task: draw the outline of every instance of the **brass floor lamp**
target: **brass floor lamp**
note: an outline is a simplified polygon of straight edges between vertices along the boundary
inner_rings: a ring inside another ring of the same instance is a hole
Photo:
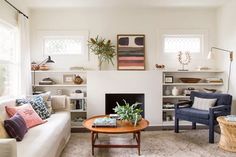
[[[208,59],[212,59],[213,57],[213,51],[214,49],[217,50],[229,53],[229,57],[230,61],[228,72],[229,76],[228,74],[227,90],[227,94],[229,91],[229,86],[231,74],[231,69],[233,58],[233,51],[227,50],[220,48],[216,47],[212,47],[211,50],[208,55]]]

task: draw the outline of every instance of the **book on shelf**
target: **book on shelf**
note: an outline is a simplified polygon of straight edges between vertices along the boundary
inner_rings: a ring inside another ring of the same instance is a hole
[[[117,125],[116,119],[112,118],[104,117],[106,118],[96,118],[93,123],[92,127],[116,127]]]

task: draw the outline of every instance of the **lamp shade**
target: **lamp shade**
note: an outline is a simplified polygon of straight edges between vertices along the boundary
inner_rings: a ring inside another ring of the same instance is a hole
[[[55,63],[51,58],[49,55],[48,58],[46,62],[47,63]]]

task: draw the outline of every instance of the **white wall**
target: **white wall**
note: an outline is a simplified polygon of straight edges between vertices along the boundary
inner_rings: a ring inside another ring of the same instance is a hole
[[[177,56],[174,56],[172,59],[161,56],[160,51],[161,45],[158,36],[161,30],[165,29],[196,30],[205,30],[208,34],[208,39],[205,51],[206,51],[202,58],[196,59],[192,59],[190,67],[194,68],[199,65],[212,64],[203,59],[208,51],[209,46],[215,45],[216,33],[216,10],[208,8],[163,8],[95,8],[53,9],[35,9],[31,11],[31,44],[32,60],[37,61],[43,60],[42,49],[42,45],[41,45],[37,35],[40,30],[89,30],[91,38],[97,35],[113,40],[111,41],[116,44],[116,34],[126,33],[130,34],[135,33],[142,33],[146,35],[146,64],[147,69],[154,69],[154,65],[157,63],[162,64],[166,64],[168,68],[178,68],[180,67],[177,61]],[[83,66],[93,68],[97,65],[95,61],[96,57],[93,56],[90,62],[86,62],[80,61],[79,57],[53,57],[56,61],[55,68],[68,68],[71,66]],[[106,66],[102,69],[116,69],[116,67]]]
[[[88,72],[87,77],[87,100],[89,105],[87,107],[88,118],[89,117],[97,115],[105,115],[105,93],[144,93],[145,97],[145,118],[149,120],[151,126],[162,125],[162,101],[161,97],[162,93],[162,84],[160,83],[162,80],[162,72],[158,72],[153,70],[154,71],[142,71],[138,72],[134,71],[98,71]]]
[[[233,95],[234,99],[232,114],[236,114],[236,86],[235,82],[236,78],[236,72],[235,74],[236,66],[235,60],[236,54],[236,7],[236,1],[234,0],[232,0],[224,6],[218,10],[218,45],[219,47],[234,51],[234,60],[232,64],[232,72],[230,84],[230,89],[229,93]],[[229,62],[229,55],[227,54],[224,55],[222,54],[220,55],[221,59],[218,63],[219,66],[224,68],[226,72],[227,70],[228,72]]]

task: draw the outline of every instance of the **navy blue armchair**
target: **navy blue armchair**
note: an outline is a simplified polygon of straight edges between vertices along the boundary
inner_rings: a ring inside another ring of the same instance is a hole
[[[192,122],[192,129],[196,129],[196,123],[204,124],[208,126],[209,126],[209,143],[214,143],[214,126],[218,124],[216,120],[217,117],[222,116],[229,115],[231,111],[232,97],[231,95],[227,94],[221,94],[207,93],[195,92],[191,92],[190,97],[190,101],[184,102],[179,103],[175,104],[175,132],[178,133],[179,131],[179,120],[184,120]],[[196,97],[208,99],[212,99],[217,98],[216,104],[208,110],[201,110],[193,108],[192,107],[194,99],[194,97]]]

